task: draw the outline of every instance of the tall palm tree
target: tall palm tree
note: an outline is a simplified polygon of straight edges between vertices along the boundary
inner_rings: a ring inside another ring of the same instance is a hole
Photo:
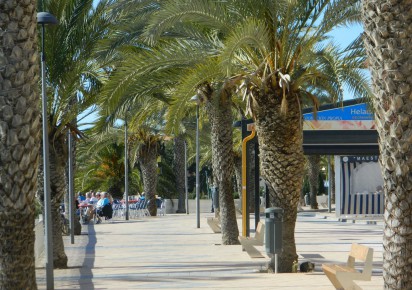
[[[362,10],[365,33],[364,43],[368,54],[368,62],[371,73],[374,92],[373,103],[377,128],[379,136],[380,160],[384,182],[385,204],[383,245],[384,251],[383,273],[385,289],[410,289],[412,282],[412,250],[411,246],[412,238],[412,225],[411,221],[412,211],[411,203],[412,195],[410,162],[412,153],[411,146],[410,114],[412,103],[412,58],[411,32],[412,22],[412,6],[410,1],[403,1],[379,2],[364,0]]]
[[[58,1],[42,1],[42,9],[49,11],[59,19],[59,25],[49,29],[45,37],[45,51],[48,56],[47,65],[47,81],[49,101],[48,115],[50,159],[51,174],[50,179],[52,212],[53,250],[54,264],[55,268],[67,268],[67,257],[64,251],[64,247],[60,229],[61,225],[59,206],[66,192],[65,173],[67,158],[66,136],[68,127],[75,134],[81,134],[75,127],[70,125],[82,111],[89,107],[98,91],[103,72],[94,60],[92,53],[97,41],[103,37],[110,21],[105,12],[108,2],[102,1],[94,8],[92,0],[73,0],[62,3]],[[42,177],[42,167],[40,167],[39,176],[39,195],[43,196]]]
[[[207,86],[203,86],[198,89],[192,87],[190,91],[179,92],[176,88],[176,84],[180,83],[182,74],[189,75],[187,69],[202,62],[205,50],[211,51],[212,47],[206,37],[200,35],[202,41],[193,41],[189,40],[186,42],[162,40],[155,46],[143,52],[136,53],[136,49],[121,50],[123,61],[116,64],[116,69],[106,87],[107,104],[113,103],[117,104],[117,108],[112,107],[109,111],[114,112],[121,109],[126,102],[134,102],[139,99],[143,99],[149,96],[157,98],[161,95],[158,91],[166,91],[171,96],[176,96],[175,100],[168,111],[166,128],[172,133],[179,134],[178,128],[181,120],[188,115],[190,97],[197,91],[199,95],[203,96],[207,109],[209,120],[214,119],[216,126],[224,125],[231,129],[232,120],[226,120],[231,117],[230,107],[231,102],[230,95],[216,87],[209,91]],[[222,212],[222,222],[223,244],[239,243],[231,182],[231,177],[226,179],[222,176],[218,179],[223,181],[220,186],[221,198],[221,208],[228,204],[228,209]],[[213,140],[221,140],[223,145],[229,145],[227,150],[219,156],[221,162],[215,159],[215,172],[226,169],[225,174],[232,174],[232,165],[227,165],[223,162],[231,162],[231,136],[229,136],[230,142],[226,142],[223,134],[227,133],[229,129],[220,130],[216,128],[211,134],[221,134],[224,138],[216,136]],[[229,111],[225,108],[218,108],[223,104],[228,107]],[[213,142],[211,146],[218,146],[219,142]],[[227,119],[220,123],[221,118]],[[194,33],[193,37],[198,36]]]
[[[0,22],[0,41],[2,45],[0,49],[0,76],[1,101],[0,120],[0,149],[1,153],[0,180],[0,237],[0,288],[9,289],[37,289],[35,274],[34,255],[34,202],[37,179],[36,171],[39,154],[40,131],[38,82],[39,60],[37,49],[36,24],[36,11],[33,7],[35,1],[17,2],[0,1],[0,10],[2,14]]]
[[[234,1],[240,6],[239,11],[246,11],[245,20],[239,24],[228,39],[222,54],[227,61],[224,68],[233,74],[244,76],[240,87],[247,101],[248,111],[255,120],[260,145],[261,173],[271,188],[270,204],[284,209],[284,224],[283,251],[280,257],[280,272],[290,272],[296,256],[294,233],[298,203],[301,190],[303,167],[301,99],[307,97],[317,104],[315,92],[321,91],[338,99],[342,96],[342,84],[346,82],[362,97],[369,93],[367,82],[362,73],[362,57],[351,53],[351,47],[345,52],[331,44],[322,44],[332,28],[359,19],[358,8],[353,1]],[[269,264],[274,269],[274,260]]]

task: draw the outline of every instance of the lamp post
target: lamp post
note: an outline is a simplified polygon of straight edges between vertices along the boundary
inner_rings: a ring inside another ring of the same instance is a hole
[[[69,203],[68,201],[69,209],[69,222],[70,230],[71,244],[74,244],[74,214],[73,216],[74,209],[73,205],[74,201],[74,197],[73,168],[73,143],[71,131],[72,130],[68,129],[68,137],[67,135],[68,143],[68,171],[69,199]]]
[[[199,96],[195,95],[189,100],[196,103],[197,104],[196,111],[196,212],[197,228],[200,228],[200,211],[199,213],[200,205],[200,198],[199,193],[200,189],[199,170],[199,109],[200,101]]]
[[[47,106],[45,60],[44,42],[45,32],[45,25],[56,25],[58,22],[56,18],[51,14],[47,12],[39,12],[37,15],[37,23],[41,25],[41,65],[42,87],[42,123],[43,145],[43,163],[44,185],[44,201],[45,223],[45,234],[46,274],[46,281],[47,289],[54,289],[53,266],[53,252],[52,235],[51,212],[50,182],[49,157],[48,125],[47,118]]]
[[[185,140],[184,144],[185,148],[185,194],[186,210],[186,214],[189,214],[189,210],[188,193],[188,176],[187,159],[187,144]]]
[[[125,118],[125,137],[124,135],[125,141],[124,139],[125,147],[125,191],[125,208],[126,206],[125,220],[129,220],[129,210],[128,191],[128,170],[129,172],[128,163],[128,144],[127,119],[127,113],[126,111]]]
[[[331,213],[331,183],[332,185],[331,178],[331,157],[332,156],[328,155],[328,212]]]

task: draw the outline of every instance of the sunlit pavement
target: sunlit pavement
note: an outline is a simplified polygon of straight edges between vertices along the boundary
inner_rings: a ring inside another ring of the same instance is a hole
[[[341,222],[331,219],[324,219],[325,214],[312,212],[299,214],[295,235],[299,257],[299,262],[308,261],[314,262],[316,266],[314,273],[267,274],[263,272],[269,259],[251,259],[246,252],[242,252],[240,245],[232,246],[221,246],[221,234],[213,234],[205,219],[212,214],[201,214],[201,227],[196,229],[196,214],[170,215],[126,221],[117,220],[96,225],[83,225],[82,236],[75,236],[75,244],[70,244],[70,237],[65,237],[66,253],[69,259],[69,268],[62,270],[58,269],[54,271],[54,281],[55,289],[236,289],[297,289],[330,290],[335,289],[321,270],[321,263],[344,263],[353,241],[374,248],[374,265],[372,281],[359,281],[358,284],[365,290],[381,289],[383,284],[382,273],[382,224],[349,223]],[[45,268],[36,269],[38,289],[46,289]],[[264,247],[257,248],[264,253]],[[240,218],[237,225],[241,226]]]

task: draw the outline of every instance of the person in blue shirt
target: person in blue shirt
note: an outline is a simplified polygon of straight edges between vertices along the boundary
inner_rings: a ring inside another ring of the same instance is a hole
[[[98,202],[97,203],[97,208],[102,208],[106,205],[110,203],[110,201],[109,200],[106,192],[102,192],[104,193],[101,193],[101,196]]]
[[[96,223],[101,223],[101,219],[100,216],[102,216],[105,207],[111,207],[110,201],[106,192],[103,192],[102,191],[100,200],[98,201],[96,205],[96,209],[98,214],[97,215],[97,219],[98,219]],[[110,216],[109,218],[111,218]],[[107,219],[107,216],[106,217]]]

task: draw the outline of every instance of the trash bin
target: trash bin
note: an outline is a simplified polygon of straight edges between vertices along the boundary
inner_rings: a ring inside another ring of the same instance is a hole
[[[283,216],[284,211],[280,208],[275,207],[271,208],[267,208],[265,211],[266,220],[265,218],[265,250],[268,255],[275,254],[279,254],[282,249],[282,238]]]

